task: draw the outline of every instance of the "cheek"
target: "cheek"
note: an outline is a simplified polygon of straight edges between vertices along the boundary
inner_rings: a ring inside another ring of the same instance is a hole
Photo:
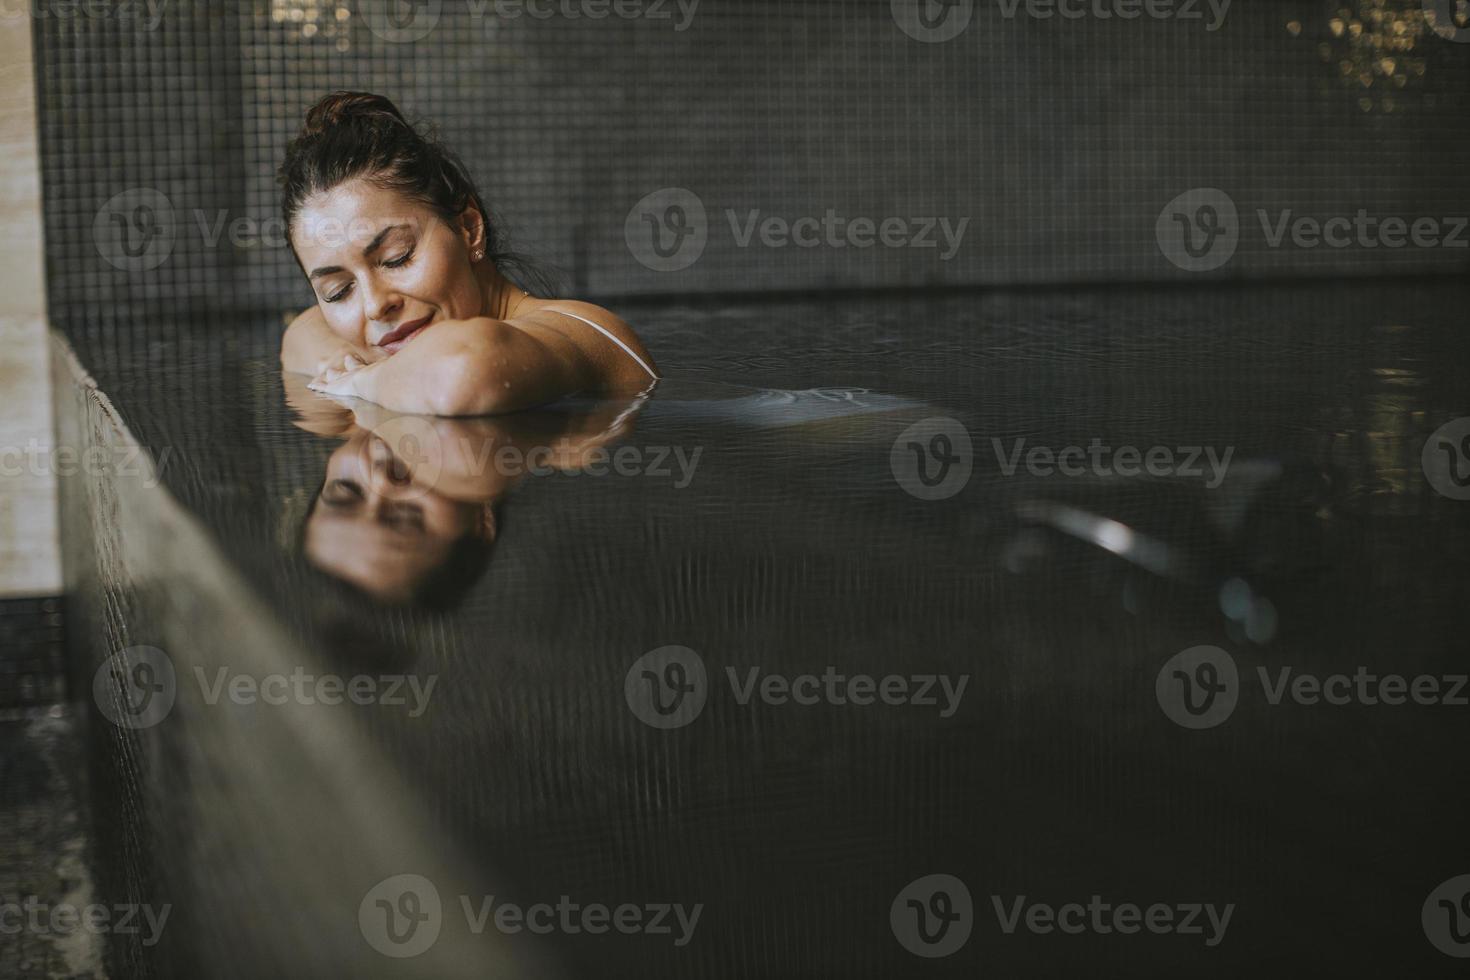
[[[447,248],[435,250],[416,276],[421,295],[441,308],[446,316],[453,318],[467,318],[479,315],[482,299],[479,285],[470,267],[463,260],[462,252]]]
[[[336,303],[318,303],[331,332],[342,340],[355,344],[361,344],[364,334],[364,325],[356,304],[349,299]]]

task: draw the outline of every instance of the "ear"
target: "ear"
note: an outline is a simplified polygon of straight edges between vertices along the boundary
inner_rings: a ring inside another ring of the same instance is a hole
[[[459,216],[459,233],[467,249],[472,255],[478,252],[482,252],[488,249],[486,221],[481,213],[472,203],[464,209]]]

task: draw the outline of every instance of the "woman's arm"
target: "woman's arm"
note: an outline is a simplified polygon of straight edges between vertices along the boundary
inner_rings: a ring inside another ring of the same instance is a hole
[[[510,412],[539,405],[596,385],[596,372],[574,344],[562,337],[531,333],[499,319],[479,318],[433,324],[391,357],[341,373],[329,372],[309,385],[322,393],[359,397],[398,412],[452,416],[473,416]]]
[[[297,316],[283,334],[280,358],[283,371],[316,376],[329,366],[341,363],[349,353],[366,362],[375,359],[373,355],[339,338],[327,325],[318,307],[312,306]]]

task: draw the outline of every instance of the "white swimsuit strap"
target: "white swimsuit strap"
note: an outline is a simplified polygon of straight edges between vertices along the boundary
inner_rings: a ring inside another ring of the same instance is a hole
[[[658,376],[640,356],[621,340],[602,326],[586,318],[564,310],[550,309],[549,312],[557,313],[577,319],[589,325],[609,339],[637,362],[654,380],[658,380]]]

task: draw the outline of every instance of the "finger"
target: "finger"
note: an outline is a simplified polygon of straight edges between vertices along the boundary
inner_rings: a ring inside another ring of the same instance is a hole
[[[339,383],[343,377],[342,373],[328,370],[311,381],[307,387],[311,390],[321,392],[331,392]]]
[[[364,366],[364,362],[349,353],[344,360],[344,370],[352,370]]]

